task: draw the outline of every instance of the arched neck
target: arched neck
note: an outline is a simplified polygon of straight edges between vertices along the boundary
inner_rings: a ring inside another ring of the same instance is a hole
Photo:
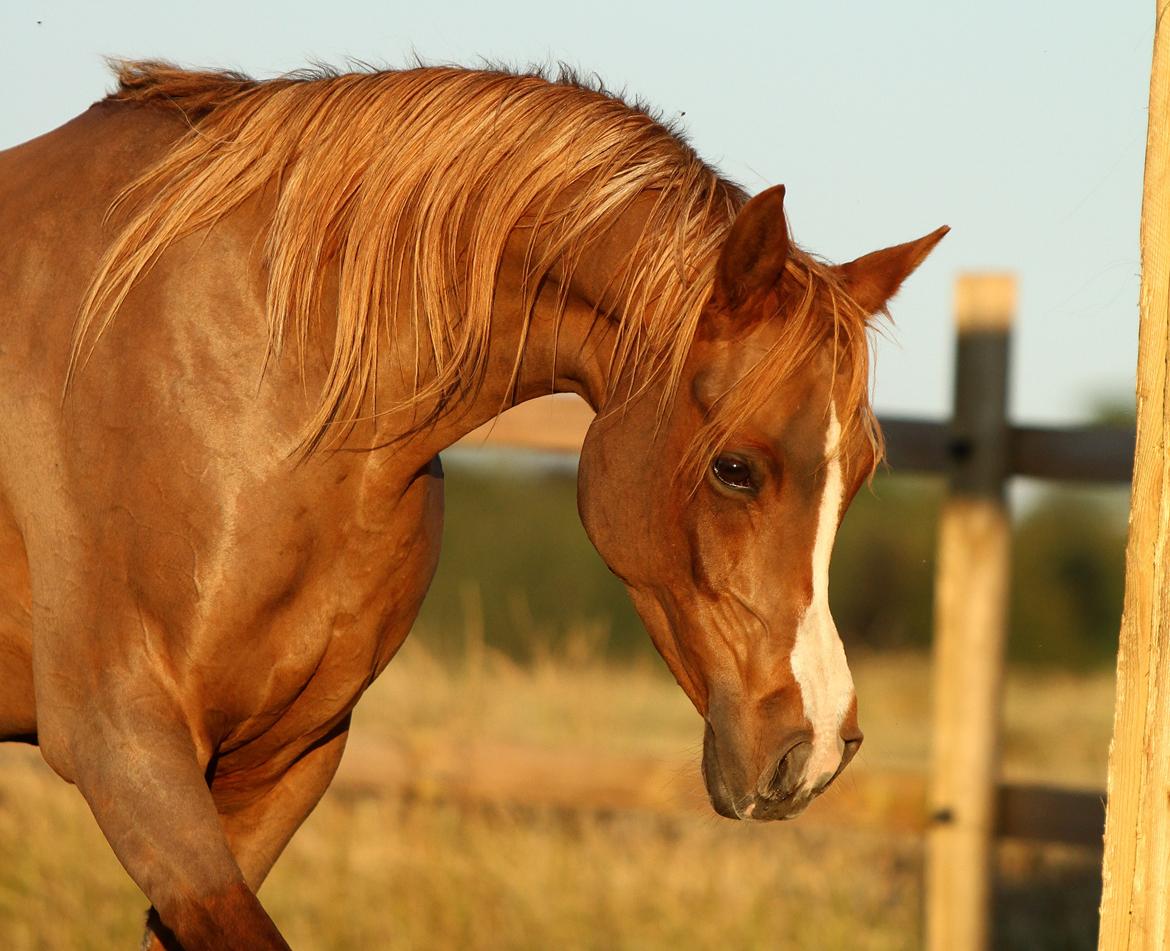
[[[617,302],[610,299],[614,272],[629,255],[646,224],[650,200],[636,202],[576,258],[572,275],[561,274],[555,266],[543,279],[534,299],[527,297],[523,273],[528,262],[541,259],[547,250],[542,235],[518,230],[510,240],[497,273],[488,348],[482,376],[465,387],[457,402],[446,409],[433,426],[409,441],[412,458],[417,450],[422,456],[420,464],[511,406],[552,393],[571,392],[580,395],[596,412],[604,409],[611,388],[609,379],[621,316],[612,312]],[[378,428],[391,437],[403,421],[390,419]],[[392,367],[388,379],[404,380],[403,368]]]
[[[463,397],[440,416],[436,423],[398,446],[420,465],[511,406],[554,393],[576,393],[596,412],[604,407],[609,389],[607,378],[617,332],[615,322],[586,299],[571,294],[562,307],[559,288],[553,280],[543,286],[527,319],[521,302],[501,293],[493,310],[491,337],[486,370],[478,386],[469,387]],[[379,427],[379,443],[392,443],[394,419]]]

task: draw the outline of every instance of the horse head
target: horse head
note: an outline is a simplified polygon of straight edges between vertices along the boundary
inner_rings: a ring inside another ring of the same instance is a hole
[[[649,387],[614,409],[602,409],[585,439],[579,473],[579,507],[586,530],[603,559],[625,584],[655,645],[706,723],[702,774],[715,811],[730,818],[781,819],[797,815],[847,766],[862,742],[853,682],[829,607],[828,570],[834,538],[845,509],[878,462],[881,441],[868,406],[866,326],[947,230],[837,266],[823,265],[790,244],[780,185],[755,197],[740,210],[719,253],[710,296],[685,365],[666,401],[661,388]]]

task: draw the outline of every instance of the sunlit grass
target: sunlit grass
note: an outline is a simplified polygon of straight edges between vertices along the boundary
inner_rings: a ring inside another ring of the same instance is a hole
[[[495,743],[591,755],[640,755],[674,763],[693,783],[702,724],[658,662],[617,666],[601,660],[586,632],[561,651],[522,667],[482,648],[472,629],[465,659],[440,663],[417,643],[410,643],[360,704],[344,771],[274,871],[261,896],[295,948],[510,949],[564,948],[779,949],[906,949],[920,947],[921,844],[914,836],[804,822],[763,826],[731,823],[703,813],[600,813],[414,800],[347,782],[345,770],[395,743],[475,746]],[[146,903],[112,857],[77,792],[51,775],[33,749],[0,747],[0,948],[134,948]],[[1006,696],[1005,773],[1009,778],[1101,786],[1113,703],[1110,675],[1012,674]],[[1005,850],[1003,905],[1020,915],[1000,923],[1002,947],[1090,947],[1092,857],[1013,846]],[[929,744],[929,662],[921,656],[861,656],[853,662],[867,739],[856,769],[924,768]],[[1064,912],[1077,903],[1083,906],[1073,925]],[[1066,931],[1048,932],[1048,917]]]

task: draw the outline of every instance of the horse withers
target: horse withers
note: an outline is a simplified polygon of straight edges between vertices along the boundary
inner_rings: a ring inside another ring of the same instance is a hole
[[[117,856],[151,902],[149,942],[188,949],[286,947],[254,893],[287,842],[328,786],[346,743],[352,707],[406,638],[436,565],[442,518],[440,451],[509,405],[556,391],[580,393],[597,412],[581,454],[578,507],[592,542],[629,591],[656,646],[705,722],[703,773],[715,810],[732,818],[794,817],[843,770],[861,742],[854,689],[826,597],[832,538],[847,505],[880,458],[881,438],[869,407],[867,326],[946,230],[833,267],[791,243],[779,186],[749,200],[652,117],[572,78],[444,68],[254,80],[151,63],[122,63],[113,95],[56,131],[0,155],[0,689],[0,737],[37,742],[51,767],[81,790]]]

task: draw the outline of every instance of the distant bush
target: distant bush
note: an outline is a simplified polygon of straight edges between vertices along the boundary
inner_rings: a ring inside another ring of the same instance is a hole
[[[839,533],[831,565],[830,599],[834,617],[847,647],[855,643],[874,648],[926,647],[931,633],[937,518],[943,490],[942,479],[883,475],[876,478],[872,489],[862,488],[849,510]]]
[[[1008,656],[1012,661],[1031,665],[1082,668],[1114,662],[1123,594],[1127,496],[1126,491],[1045,486],[1025,495],[1014,520]],[[834,556],[830,589],[834,615],[845,640],[876,648],[928,646],[931,638],[937,521],[944,485],[941,479],[882,477],[872,493],[861,492],[844,522]]]
[[[570,631],[593,630],[607,653],[622,655],[653,650],[623,588],[596,554],[579,521],[576,505],[576,478],[571,469],[549,470],[529,461],[487,456],[482,461],[465,456],[446,461],[445,527],[441,560],[418,626],[426,631],[432,646],[444,653],[462,650],[469,626],[482,628],[485,643],[519,660],[529,659],[544,646],[561,643]]]
[[[1124,554],[1127,530],[1127,494],[1123,491],[1062,488],[1048,490],[1015,526],[1011,653],[1016,659],[1033,664],[1084,667],[1115,662],[1124,588]]]

